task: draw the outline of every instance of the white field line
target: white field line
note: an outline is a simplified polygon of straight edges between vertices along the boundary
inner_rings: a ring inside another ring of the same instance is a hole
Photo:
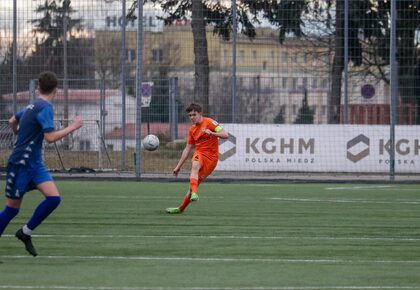
[[[327,190],[345,190],[349,189],[350,190],[369,189],[375,189],[392,188],[396,188],[396,186],[390,185],[362,185],[360,186],[347,186],[331,187],[324,188]]]
[[[186,239],[204,239],[215,240],[219,239],[222,240],[226,239],[253,240],[285,240],[289,239],[294,240],[340,240],[363,241],[395,241],[399,242],[404,241],[420,241],[420,238],[406,237],[341,237],[319,236],[315,237],[311,236],[246,236],[224,235],[148,235],[114,235],[110,234],[106,235],[86,235],[82,234],[78,235],[68,235],[64,234],[56,235],[37,235],[35,234],[31,237],[38,238],[50,238],[67,239],[71,238],[78,239],[128,239]],[[15,238],[15,235],[3,235],[4,238]]]
[[[398,186],[386,185],[367,185],[363,186],[350,186],[330,187],[323,188],[326,190],[357,190],[355,191],[362,190],[379,190],[377,189],[384,190],[389,190],[408,191],[416,191],[420,192],[420,190],[419,189],[411,188],[398,188]]]
[[[111,196],[109,195],[102,195],[98,197],[99,196],[93,195],[76,195],[71,194],[64,196],[67,198],[73,198],[82,199],[87,198],[98,199],[131,199],[136,200],[134,199],[141,200],[145,200],[166,199],[176,199],[181,197],[179,196],[184,196],[185,194],[176,195],[172,196],[151,196],[131,195],[120,195],[116,194]]]
[[[363,191],[370,190],[376,190],[387,191],[391,190],[406,191],[415,191],[420,193],[420,189],[412,188],[401,188],[400,189],[398,185],[350,185],[346,186],[338,186],[326,187],[323,189],[328,190],[352,190],[356,191],[363,190]],[[255,187],[277,187],[281,190],[282,186],[281,184],[250,184],[250,186]]]
[[[346,259],[298,259],[264,258],[238,258],[220,257],[222,258],[206,257],[199,258],[197,257],[169,257],[135,256],[37,256],[36,259],[59,260],[106,260],[113,261],[117,260],[126,261],[159,261],[194,262],[212,262],[245,263],[279,263],[288,264],[292,263],[313,264],[420,264],[420,260],[368,260]],[[27,255],[23,256],[17,255],[0,255],[0,259],[27,259],[34,260],[34,257]]]
[[[99,199],[118,199],[141,200],[168,200],[179,199],[181,196],[156,196],[152,197],[148,196],[130,196],[122,195],[108,196],[102,195]],[[64,198],[87,199],[98,199],[98,196],[92,195],[69,195]],[[225,198],[221,196],[213,196],[203,195],[203,198],[207,199],[216,200],[225,200]],[[409,203],[420,203],[420,200],[407,200],[397,199],[396,202]],[[395,201],[385,201],[382,203],[392,203]],[[365,200],[355,200],[351,202],[354,202],[358,201],[362,202]],[[274,197],[268,199],[282,199],[280,198]],[[398,191],[403,191],[404,189],[398,189]],[[310,198],[306,200],[311,200]],[[375,199],[371,201],[376,201]],[[416,191],[420,191],[416,189]],[[288,198],[283,198],[286,199]]]
[[[262,286],[258,287],[245,287],[241,286],[240,288],[232,287],[128,287],[120,286],[116,287],[98,286],[83,286],[45,285],[35,285],[31,286],[15,285],[0,285],[0,289],[54,289],[58,290],[62,289],[75,290],[234,290],[238,289],[243,290],[376,290],[383,290],[390,289],[394,290],[413,289],[420,289],[420,287],[414,286],[344,286],[301,286],[297,287],[293,286],[265,287]]]
[[[395,200],[391,201],[377,200],[368,200],[356,199],[352,200],[336,199],[323,199],[301,198],[279,198],[275,197],[273,198],[268,198],[271,200],[291,201],[302,202],[315,202],[336,203],[359,203],[380,204],[420,204],[420,200]]]

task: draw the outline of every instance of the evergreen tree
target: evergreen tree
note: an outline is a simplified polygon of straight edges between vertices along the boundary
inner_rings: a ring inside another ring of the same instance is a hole
[[[282,106],[279,111],[277,115],[275,117],[273,121],[274,124],[283,124],[285,123],[284,116],[284,107]]]
[[[304,92],[304,96],[302,100],[302,105],[299,110],[298,113],[298,114],[294,123],[297,124],[313,124],[314,122],[314,110],[312,109],[308,106],[307,97],[307,91],[305,88]]]
[[[32,31],[36,37],[41,37],[36,39],[36,50],[33,55],[36,55],[36,51],[43,51],[42,55],[38,56],[43,59],[41,62],[44,69],[48,69],[54,71],[59,75],[63,70],[63,43],[64,37],[68,35],[72,30],[80,31],[83,27],[81,19],[74,19],[70,16],[76,12],[71,6],[71,0],[47,0],[42,4],[38,5],[35,10],[35,13],[42,14],[41,18],[34,19],[29,22],[34,23],[34,28]],[[70,48],[70,43],[73,38],[71,34],[68,44]],[[69,67],[70,69],[71,63],[70,62]],[[66,26],[66,32],[64,30]]]

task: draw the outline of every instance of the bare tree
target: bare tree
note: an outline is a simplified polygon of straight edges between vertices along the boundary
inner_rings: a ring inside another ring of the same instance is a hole
[[[101,80],[105,81],[105,83],[109,86],[117,88],[119,86],[121,70],[121,35],[118,33],[106,32],[101,33],[97,33],[95,44],[95,62],[96,72]]]

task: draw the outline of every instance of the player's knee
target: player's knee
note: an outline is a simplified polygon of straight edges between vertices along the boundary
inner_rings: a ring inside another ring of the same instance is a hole
[[[50,196],[46,197],[46,199],[50,205],[50,206],[54,208],[58,207],[61,202],[61,197],[59,196]]]
[[[201,168],[201,164],[198,162],[193,162],[192,165],[192,171],[198,172]]]
[[[14,208],[19,209],[21,205],[22,199],[15,199],[7,198],[6,205],[11,208]]]

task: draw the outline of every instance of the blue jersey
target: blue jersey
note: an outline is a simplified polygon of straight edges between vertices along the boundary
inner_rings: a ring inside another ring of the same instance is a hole
[[[33,103],[29,105],[23,110],[17,113],[15,116],[19,123],[19,127],[16,141],[14,145],[13,151],[9,158],[9,163],[25,165],[32,164],[39,162],[42,162],[42,146],[44,137],[44,133],[46,133],[54,131],[53,107],[51,103],[38,97]]]

